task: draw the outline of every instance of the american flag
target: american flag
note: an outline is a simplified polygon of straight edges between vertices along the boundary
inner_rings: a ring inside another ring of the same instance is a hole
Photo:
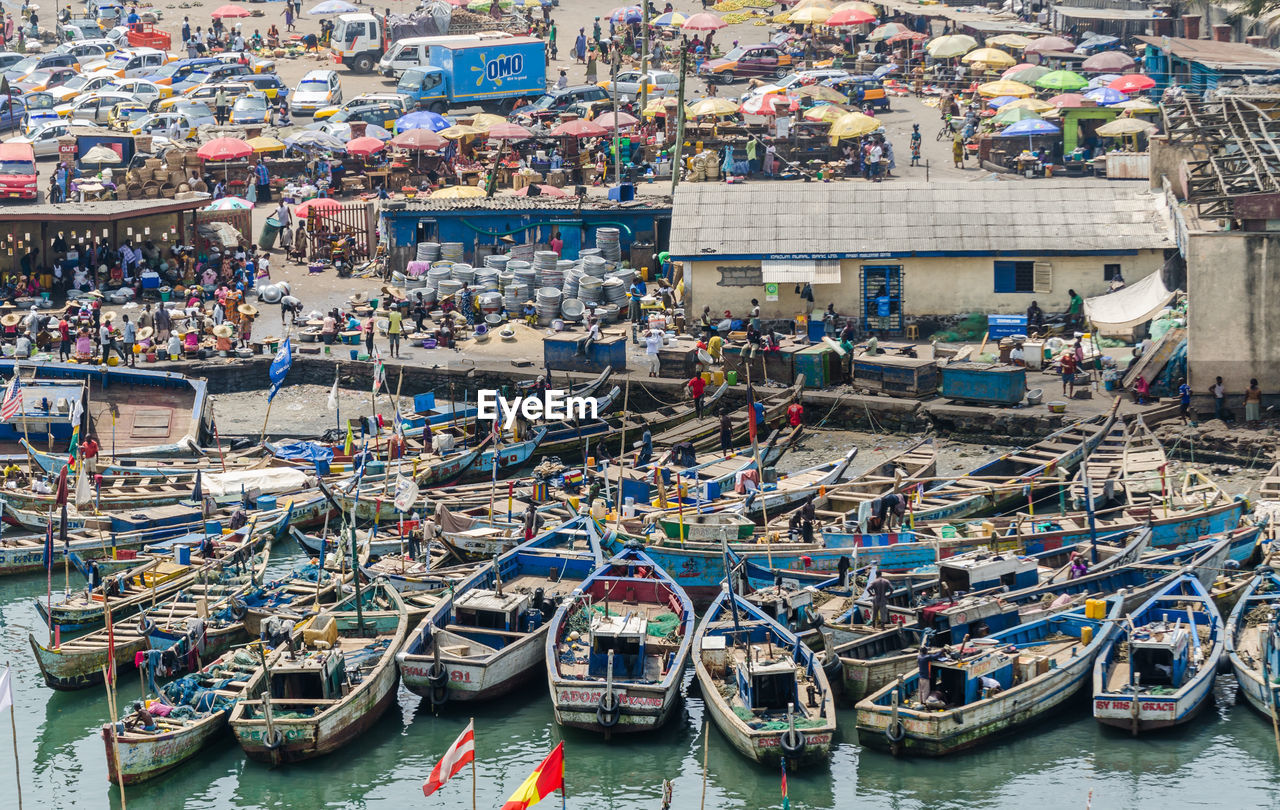
[[[8,421],[18,414],[22,406],[22,390],[19,380],[19,376],[15,367],[15,372],[5,392],[4,398],[0,405],[0,421]]]

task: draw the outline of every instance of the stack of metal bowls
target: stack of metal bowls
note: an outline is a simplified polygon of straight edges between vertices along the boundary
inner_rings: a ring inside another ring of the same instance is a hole
[[[558,289],[561,285],[562,281],[557,272],[558,255],[552,251],[538,251],[534,257],[533,265],[537,273],[538,288],[549,287],[554,287]]]
[[[428,270],[425,288],[433,290],[438,290],[439,283],[450,278],[452,271],[452,265],[447,262],[437,262]]]
[[[457,242],[449,242],[440,244],[440,258],[455,263],[459,263],[464,261],[464,248],[463,243]]]
[[[605,302],[602,283],[600,279],[593,276],[584,275],[579,279],[579,283],[576,297],[583,301],[587,306],[597,305]]]
[[[446,296],[457,293],[463,286],[462,282],[452,279],[441,279],[437,287],[437,296],[438,300],[443,300]]]
[[[565,273],[562,288],[565,299],[577,298],[580,278],[582,274],[582,270],[581,265],[575,262]]]
[[[514,260],[508,263],[508,269],[512,271],[517,283],[523,284],[527,288],[531,290],[536,288],[536,284],[537,274],[533,267],[527,262]]]
[[[626,300],[627,287],[615,276],[611,276],[605,279],[602,286],[604,295],[607,302],[616,306],[625,306]]]
[[[441,244],[434,242],[418,242],[416,248],[416,260],[421,261],[434,262],[440,258],[441,248]]]
[[[453,265],[452,270],[451,278],[456,281],[471,285],[475,279],[475,270],[472,265],[462,263]]]
[[[474,281],[473,286],[482,291],[500,292],[498,272],[494,268],[488,267],[475,268]]]
[[[529,300],[529,289],[527,285],[517,282],[513,282],[504,286],[503,292],[504,303],[508,312],[513,314],[518,313],[522,310],[525,301]]]
[[[500,272],[506,269],[510,260],[509,256],[501,254],[492,254],[485,257],[484,263],[486,267],[490,267]]]
[[[487,315],[500,313],[503,307],[503,299],[500,293],[496,292],[482,292],[476,297],[482,314]]]
[[[552,287],[542,287],[537,290],[535,301],[539,323],[543,325],[549,325],[555,319],[559,317],[562,297],[561,289]]]
[[[576,298],[567,297],[563,299],[561,306],[561,311],[565,320],[571,322],[577,322],[582,320],[586,308],[582,301]]]
[[[606,260],[616,267],[621,264],[620,232],[617,228],[607,227],[602,227],[597,230],[596,242]]]

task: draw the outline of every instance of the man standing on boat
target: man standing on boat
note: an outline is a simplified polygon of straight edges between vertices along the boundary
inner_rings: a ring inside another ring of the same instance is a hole
[[[892,584],[881,572],[877,571],[875,578],[868,584],[867,589],[872,601],[872,609],[871,624],[877,629],[888,623],[888,602],[892,589]]]
[[[91,475],[96,475],[98,470],[97,457],[99,450],[99,444],[93,436],[91,436],[79,446],[80,452],[86,466],[86,471]]]

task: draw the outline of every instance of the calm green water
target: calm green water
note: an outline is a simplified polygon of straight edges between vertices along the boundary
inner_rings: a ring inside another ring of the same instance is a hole
[[[789,775],[793,808],[1084,808],[1091,793],[1093,808],[1280,807],[1280,767],[1270,724],[1236,700],[1233,681],[1220,677],[1217,706],[1186,730],[1138,740],[1100,729],[1088,716],[1085,703],[1039,727],[973,753],[941,761],[898,761],[874,752],[862,752],[853,740],[851,711],[840,715],[845,740],[835,752],[830,767]],[[398,705],[356,744],[329,758],[275,770],[246,760],[228,735],[202,756],[154,783],[129,789],[128,808],[462,808],[470,805],[471,782],[467,771],[432,798],[423,798],[420,787],[435,761],[467,722],[465,713],[436,717],[416,696],[402,690]],[[498,808],[552,746],[565,740],[569,808],[581,810],[657,810],[664,777],[674,781],[674,809],[700,808],[704,749],[702,703],[694,694],[670,726],[650,738],[610,742],[555,726],[543,681],[510,700],[475,707],[479,807]],[[102,808],[119,805],[119,794],[107,783],[104,750],[97,730],[108,718],[103,690],[59,694],[43,686],[28,646],[27,632],[48,633],[31,601],[45,592],[43,576],[0,581],[0,662],[13,662],[23,801],[26,808]],[[735,754],[712,728],[706,808],[779,808],[779,772],[753,765]],[[0,716],[0,810],[17,806],[8,718]],[[138,692],[137,683],[125,678],[121,700]],[[294,553],[278,547],[277,558]]]

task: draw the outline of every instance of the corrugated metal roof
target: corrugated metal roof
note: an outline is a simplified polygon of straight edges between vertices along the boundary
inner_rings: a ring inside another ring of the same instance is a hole
[[[519,211],[536,211],[540,210],[561,211],[591,210],[595,211],[669,209],[671,205],[670,197],[654,195],[637,196],[635,200],[623,204],[600,197],[574,198],[539,196],[531,197],[519,195],[503,194],[491,198],[431,199],[389,203],[384,205],[384,210],[393,214],[397,211],[463,211],[467,210],[486,211],[504,210]]]
[[[672,256],[688,258],[703,255],[765,256],[862,253],[977,252],[1015,251],[1042,252],[1154,249],[1174,246],[1168,220],[1157,200],[1144,186],[1106,181],[1067,180],[1036,182],[896,182],[872,184],[858,182],[731,185],[691,182],[678,187],[673,210],[670,249]]]
[[[1197,62],[1213,69],[1226,69],[1270,71],[1280,69],[1280,52],[1255,47],[1244,43],[1170,37],[1137,36],[1136,39],[1181,59]]]

